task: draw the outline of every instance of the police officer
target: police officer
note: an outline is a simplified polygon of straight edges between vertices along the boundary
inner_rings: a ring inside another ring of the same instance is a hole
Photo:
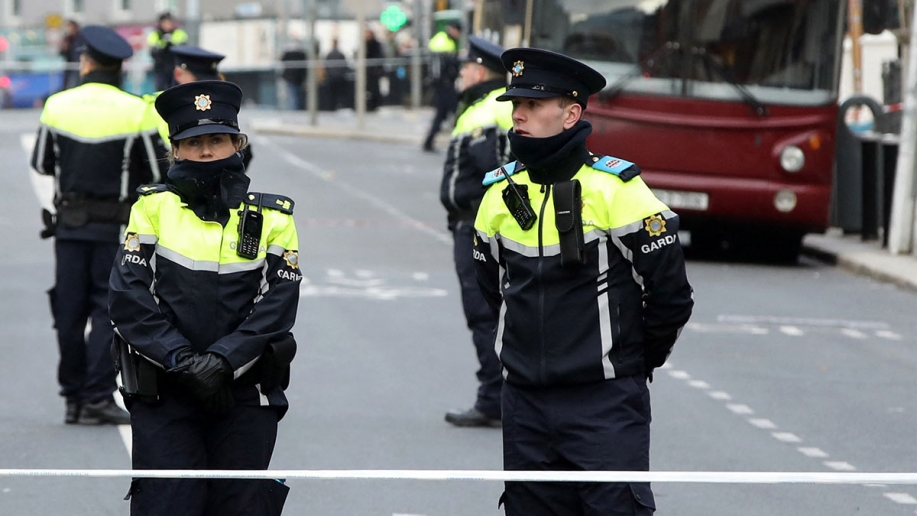
[[[145,120],[145,104],[140,98],[120,90],[122,61],[132,55],[131,45],[111,29],[99,26],[87,26],[80,31],[85,48],[79,59],[82,85],[50,96],[41,115],[38,135],[31,159],[32,166],[41,174],[56,176],[56,228],[47,212],[45,236],[55,235],[56,276],[54,288],[49,292],[60,352],[58,378],[66,404],[65,422],[69,424],[128,424],[128,414],[114,404],[115,374],[109,353],[112,333],[107,311],[108,274],[118,247],[122,225],[127,223],[131,203],[137,198],[134,189],[144,183],[160,180],[156,156],[165,149],[155,149],[156,125]],[[85,334],[88,320],[92,326],[87,338]]]
[[[289,332],[295,321],[301,277],[298,260],[298,239],[292,216],[293,200],[277,195],[250,192],[239,152],[246,139],[240,132],[237,115],[243,98],[239,86],[225,81],[199,81],[173,87],[159,95],[154,106],[168,123],[173,163],[168,172],[168,183],[142,186],[111,273],[109,305],[111,319],[124,343],[120,356],[125,395],[131,415],[133,469],[268,469],[280,420],[288,407],[284,392],[295,344]],[[280,515],[288,488],[277,480],[134,479],[129,492],[132,514],[173,516],[179,514]]]
[[[474,232],[474,217],[484,192],[481,183],[486,173],[506,162],[510,156],[506,132],[512,128],[511,105],[495,101],[505,91],[507,75],[500,60],[503,47],[472,35],[460,72],[462,89],[459,112],[448,149],[441,186],[440,199],[448,213],[448,226],[453,235],[455,265],[461,288],[462,302],[467,326],[471,331],[480,367],[477,373],[479,384],[475,405],[468,409],[449,411],[445,417],[446,421],[457,426],[500,426],[500,392],[502,384],[501,366],[493,347],[493,333],[496,321],[481,294],[476,280],[472,248]]]
[[[185,45],[171,46],[171,53],[174,58],[173,78],[176,84],[186,84],[190,82],[205,80],[225,80],[224,76],[218,71],[218,65],[224,59],[225,55],[209,51],[195,46]],[[168,125],[158,114],[153,103],[161,92],[156,93],[145,97],[150,104],[150,115],[158,121],[160,135],[166,147],[169,147]],[[244,167],[248,168],[253,156],[250,143],[242,149]]]
[[[654,368],[663,365],[692,310],[693,298],[678,237],[679,217],[655,197],[639,176],[639,167],[622,159],[591,154],[584,143],[592,128],[582,117],[589,96],[605,87],[605,79],[593,69],[569,57],[543,50],[516,48],[502,54],[502,64],[512,75],[508,90],[497,99],[513,103],[513,128],[508,137],[517,160],[489,173],[484,183],[489,184],[475,221],[478,279],[494,315],[499,317],[496,341],[505,380],[502,396],[504,468],[510,470],[649,470],[650,402],[647,381]],[[650,515],[656,506],[648,483],[630,483],[506,482],[503,498],[507,515],[606,514]]]
[[[433,98],[435,113],[423,145],[423,150],[427,152],[434,152],[434,140],[448,116],[456,111],[458,100],[455,85],[455,81],[458,75],[458,56],[459,42],[461,35],[461,23],[456,20],[451,20],[446,23],[445,28],[434,35],[428,43],[428,49],[433,55],[430,72],[432,83],[434,90]]]
[[[157,91],[161,91],[173,85],[173,56],[172,52],[174,47],[185,44],[189,38],[187,32],[177,27],[171,13],[165,12],[159,15],[157,26],[148,36],[148,44],[153,63],[153,68],[155,87]]]

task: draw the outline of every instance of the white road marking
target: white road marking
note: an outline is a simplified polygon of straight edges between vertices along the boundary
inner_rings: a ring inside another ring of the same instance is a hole
[[[700,389],[707,389],[711,386],[706,382],[701,380],[692,380],[688,382],[689,386]]]
[[[713,391],[708,393],[711,398],[719,400],[730,400],[733,398],[728,393],[721,391]]]
[[[895,493],[891,492],[889,493],[883,493],[885,497],[886,497],[895,502],[901,504],[907,504],[912,505],[917,504],[917,500],[909,494],[905,493]]]
[[[705,333],[736,333],[760,335],[764,335],[769,333],[768,329],[762,327],[751,325],[731,325],[715,324],[693,323],[688,323],[685,327],[690,330]]]
[[[856,469],[854,466],[847,462],[843,461],[825,461],[824,465],[832,469],[839,471],[855,471]]]
[[[868,338],[868,335],[862,331],[850,328],[843,328],[840,330],[843,335],[853,338],[860,339],[864,339]]]
[[[875,335],[879,337],[891,340],[901,340],[902,336],[899,334],[889,330],[880,330],[875,332]]]
[[[749,415],[755,413],[749,406],[742,404],[727,404],[726,407],[734,413],[741,415]]]
[[[777,425],[768,419],[762,418],[753,418],[748,421],[755,426],[762,429],[776,429]]]
[[[799,447],[798,450],[805,455],[812,458],[827,458],[829,455],[822,450],[816,447]]]
[[[672,370],[667,373],[672,377],[678,379],[686,380],[690,378],[689,374],[683,371],[677,370]]]
[[[779,328],[780,332],[790,336],[801,336],[805,333],[799,328],[795,326],[790,326],[780,326]]]
[[[783,442],[792,443],[797,443],[802,442],[802,439],[794,434],[789,432],[773,432],[771,435],[778,440]]]
[[[348,195],[362,199],[395,219],[408,224],[410,228],[418,231],[444,244],[453,246],[453,239],[450,233],[432,228],[421,221],[410,216],[385,200],[344,181],[338,180],[333,173],[323,170],[318,166],[291,153],[269,139],[263,140],[267,146],[272,147],[290,164],[331,185],[336,187]]]
[[[797,326],[814,326],[843,327],[847,328],[881,330],[888,329],[888,323],[879,321],[861,321],[842,319],[824,319],[792,317],[768,316],[726,315],[718,315],[717,320],[721,322],[753,324],[767,324]]]
[[[417,281],[428,281],[429,279],[429,274],[425,272],[416,272],[412,273],[412,278]]]

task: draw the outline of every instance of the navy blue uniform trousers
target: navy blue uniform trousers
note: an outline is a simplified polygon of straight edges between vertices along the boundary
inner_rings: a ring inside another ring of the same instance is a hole
[[[452,229],[454,242],[454,258],[456,270],[460,284],[462,303],[467,325],[472,333],[472,337],[480,367],[476,374],[479,384],[475,406],[478,411],[492,418],[499,418],[501,414],[500,401],[502,382],[502,367],[494,347],[494,333],[497,322],[486,302],[477,283],[473,253],[474,226],[472,221],[456,221]]]
[[[237,405],[224,415],[216,416],[207,414],[199,404],[174,394],[164,394],[158,402],[133,401],[129,404],[133,437],[132,462],[134,469],[168,469],[265,470],[269,466],[277,435],[278,414],[275,408],[265,406],[239,405],[238,389],[234,389]],[[133,479],[129,494],[132,516],[271,516],[280,515],[289,488],[275,479],[249,479],[241,480],[219,479]],[[252,395],[256,392],[253,387],[247,387]]]
[[[649,391],[643,375],[586,384],[525,389],[505,382],[502,394],[504,459],[504,470],[591,471],[647,471],[649,467],[650,424],[651,416]],[[651,516],[655,509],[655,503],[649,483],[506,482],[503,498],[506,516]]]
[[[116,388],[115,371],[110,351],[113,332],[108,310],[108,292],[109,278],[119,243],[78,240],[55,239],[55,254],[56,262],[55,285],[49,292],[52,314],[57,332],[60,355],[58,379],[62,395],[70,401],[81,403],[97,402],[111,397]],[[86,327],[91,320],[91,329],[87,338]]]

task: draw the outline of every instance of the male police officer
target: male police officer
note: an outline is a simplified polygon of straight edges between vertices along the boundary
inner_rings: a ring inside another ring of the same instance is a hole
[[[476,401],[473,407],[466,410],[447,412],[445,420],[457,426],[500,426],[500,393],[502,385],[501,367],[493,346],[493,333],[496,321],[481,294],[475,276],[475,268],[472,253],[475,214],[484,192],[481,183],[486,173],[506,162],[510,158],[506,132],[512,128],[511,105],[495,101],[506,88],[506,73],[500,60],[503,47],[472,35],[469,39],[469,47],[460,71],[462,88],[460,109],[447,154],[439,198],[448,212],[448,226],[454,237],[454,261],[461,288],[462,302],[467,325],[471,331],[480,367],[477,373],[479,384]]]
[[[218,65],[224,59],[225,55],[209,51],[199,47],[186,45],[171,46],[171,53],[174,58],[174,67],[172,72],[174,81],[178,85],[207,80],[225,80],[224,76],[218,71]],[[149,115],[157,121],[160,135],[165,146],[170,148],[168,129],[168,125],[155,110],[154,102],[161,92],[156,93],[145,97],[150,104]],[[253,156],[250,145],[246,145],[241,151],[243,158],[243,164],[247,169]]]
[[[434,152],[434,139],[439,132],[443,123],[451,113],[455,112],[458,100],[454,84],[458,74],[458,62],[457,57],[459,48],[458,43],[461,36],[461,23],[456,20],[449,20],[442,31],[436,33],[428,43],[428,49],[433,55],[430,74],[434,91],[433,98],[435,113],[423,145],[423,150],[427,152]]]
[[[145,120],[146,105],[142,99],[120,90],[122,61],[132,55],[130,44],[111,29],[99,26],[87,26],[80,32],[86,46],[80,58],[82,85],[50,96],[39,119],[41,123],[31,161],[32,166],[41,174],[54,175],[57,182],[55,204],[57,212],[55,233],[56,283],[50,292],[52,309],[61,354],[58,375],[62,395],[66,398],[65,422],[69,424],[128,424],[128,414],[115,405],[112,395],[116,387],[114,370],[109,351],[112,340],[112,330],[107,308],[108,276],[120,242],[121,225],[127,223],[131,203],[136,199],[135,188],[144,183],[160,180],[157,157],[164,149],[156,147],[156,125]],[[91,329],[86,339],[87,321],[91,321]]]
[[[489,174],[484,184],[491,184],[476,215],[476,256],[479,282],[494,315],[500,314],[495,343],[503,366],[502,412],[505,470],[649,470],[650,403],[647,380],[653,369],[664,363],[694,304],[677,235],[679,218],[652,194],[640,177],[638,166],[621,159],[590,154],[584,143],[592,125],[581,119],[588,97],[604,88],[605,80],[598,72],[568,57],[540,49],[510,49],[501,56],[504,67],[513,74],[509,88],[498,100],[513,101],[513,128],[508,137],[517,160]],[[550,482],[507,482],[503,498],[507,515],[607,514],[650,515],[655,505],[649,483],[613,484]]]
[[[148,44],[153,62],[153,70],[156,90],[161,91],[173,85],[172,68],[174,46],[182,45],[188,41],[189,35],[182,29],[177,27],[171,13],[165,11],[159,17],[156,29],[151,32],[148,37]]]

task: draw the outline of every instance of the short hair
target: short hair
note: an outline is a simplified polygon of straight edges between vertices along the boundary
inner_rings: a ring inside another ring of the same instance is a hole
[[[119,60],[114,63],[110,63],[106,64],[93,57],[89,52],[84,51],[82,55],[83,55],[85,59],[92,63],[93,70],[97,71],[118,73],[122,71],[122,67],[123,61]]]
[[[560,95],[562,96],[555,97],[558,99],[558,103],[561,108],[565,108],[575,102],[574,100],[566,96]]]

